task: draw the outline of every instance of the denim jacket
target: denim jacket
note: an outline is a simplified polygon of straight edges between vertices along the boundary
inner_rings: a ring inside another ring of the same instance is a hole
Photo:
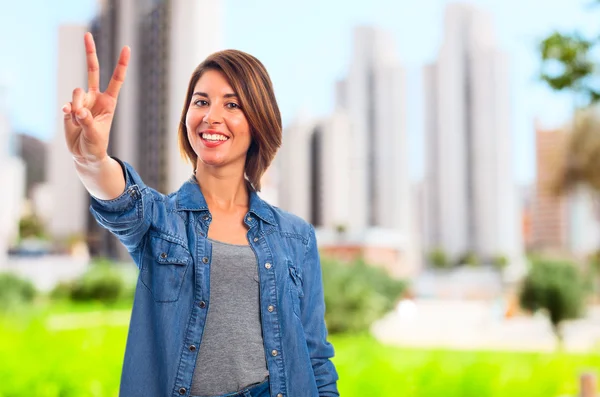
[[[119,161],[125,171],[126,187],[124,193],[114,200],[100,200],[92,197],[90,210],[100,225],[115,234],[128,250],[139,269],[139,273],[128,335],[119,395],[126,397],[170,397],[189,396],[198,353],[210,303],[209,278],[211,262],[211,243],[207,238],[211,215],[198,183],[193,175],[176,193],[164,195],[146,186],[131,165]],[[334,354],[333,346],[327,340],[327,332],[324,320],[324,302],[320,261],[313,227],[299,218],[266,203],[254,191],[250,191],[249,210],[243,221],[248,226],[247,239],[257,258],[260,283],[260,302],[261,322],[272,397],[338,396],[336,370],[330,359]]]

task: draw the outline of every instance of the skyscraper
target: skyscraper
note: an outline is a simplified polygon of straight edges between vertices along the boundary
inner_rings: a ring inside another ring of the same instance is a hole
[[[221,1],[202,0],[105,0],[99,17],[92,23],[92,32],[96,38],[102,74],[102,89],[107,85],[123,45],[131,45],[132,52],[126,80],[121,90],[115,120],[111,134],[112,144],[111,153],[131,163],[149,186],[165,193],[175,191],[191,174],[193,166],[184,162],[180,156],[177,137],[177,132],[188,80],[196,66],[209,54],[218,50],[221,45]],[[203,21],[203,35],[196,32],[199,19]]]
[[[15,142],[11,125],[8,116],[7,98],[5,89],[0,83],[0,179],[4,188],[4,192],[0,198],[0,268],[4,267],[7,257],[7,249],[10,243],[14,241],[18,235],[22,203],[25,197],[25,165],[23,161],[16,156],[16,148],[12,145]]]
[[[395,51],[392,38],[387,33],[371,27],[362,26],[355,29],[353,42],[354,48],[348,76],[336,85],[336,108],[332,115],[316,120],[301,115],[284,130],[282,151],[278,160],[280,167],[280,190],[279,199],[281,207],[302,217],[317,227],[319,244],[326,253],[343,258],[361,256],[374,263],[383,263],[395,275],[413,274],[418,266],[416,242],[411,214],[411,198],[405,132],[404,72],[394,55]]]
[[[427,201],[425,242],[428,249],[441,248],[453,259],[470,252],[487,259],[502,255],[511,258],[520,258],[522,246],[516,189],[513,179],[510,131],[508,58],[495,44],[491,19],[489,15],[468,4],[452,4],[446,8],[444,40],[436,63],[425,68],[426,112]]]
[[[123,45],[129,45],[132,49],[126,80],[121,90],[111,132],[109,153],[130,163],[136,168],[147,185],[164,193],[175,191],[192,175],[193,165],[185,163],[180,154],[178,144],[178,125],[185,98],[187,83],[195,67],[211,53],[218,50],[221,44],[221,0],[105,0],[100,2],[100,14],[91,24],[91,31],[95,38],[100,66],[101,90],[105,89],[109,81]],[[87,224],[92,253],[115,257],[124,256],[116,239],[98,227],[89,214]],[[83,56],[82,35],[74,35],[76,41],[69,49],[74,53],[80,51]],[[76,85],[61,82],[60,86],[71,90],[75,87],[85,87],[85,81]],[[203,21],[202,34],[198,34],[198,21]],[[85,74],[85,62],[72,64],[78,65]],[[60,101],[68,100],[71,95],[65,95]]]
[[[411,223],[410,214],[410,188],[405,134],[404,73],[393,55],[395,51],[391,37],[386,33],[371,27],[357,27],[354,33],[354,49],[348,77],[336,85],[336,111],[330,116],[315,121],[301,116],[287,128],[283,141],[282,184],[281,205],[320,226],[333,227],[331,223],[323,220],[331,216],[351,231],[360,232],[376,227],[409,233]],[[334,204],[328,203],[335,197],[340,199]],[[336,192],[344,192],[342,197],[336,196]],[[346,218],[341,220],[342,207]]]
[[[551,248],[560,250],[567,249],[568,244],[567,231],[568,225],[567,196],[559,195],[552,191],[563,166],[563,161],[567,144],[568,134],[565,129],[548,130],[536,125],[536,174],[535,193],[532,209],[532,248],[539,249]]]
[[[569,126],[551,129],[545,129],[536,123],[536,161],[537,171],[532,216],[532,244],[531,248],[539,251],[562,252],[567,252],[579,255],[587,255],[597,250],[600,239],[600,226],[597,204],[594,193],[584,186],[578,186],[567,193],[560,193],[555,189],[556,183],[564,170],[571,131]]]
[[[81,236],[85,234],[87,226],[89,198],[75,171],[72,156],[68,151],[65,138],[63,117],[61,111],[56,111],[56,132],[49,145],[49,152],[47,158],[47,180],[51,194],[51,210],[48,219],[48,227],[50,234],[54,239],[63,241],[76,235]],[[87,84],[85,52],[83,46],[83,36],[86,30],[85,26],[73,25],[64,25],[59,27],[58,34],[57,103],[58,109],[66,102],[71,101],[73,90],[78,87],[86,88]]]
[[[411,222],[410,188],[405,125],[404,72],[395,56],[394,42],[390,34],[372,27],[362,26],[354,30],[354,48],[348,75],[345,80],[338,82],[336,96],[338,100],[337,108],[347,112],[352,128],[350,156],[353,192],[348,199],[353,212],[351,227],[358,229],[370,227],[379,227],[397,230],[408,233]]]
[[[316,120],[300,118],[285,129],[281,151],[276,159],[280,172],[280,181],[279,202],[281,207],[292,212],[318,227],[332,229],[340,227],[349,228],[352,222],[349,199],[354,192],[351,185],[350,140],[350,123],[345,113],[338,112],[327,117]]]

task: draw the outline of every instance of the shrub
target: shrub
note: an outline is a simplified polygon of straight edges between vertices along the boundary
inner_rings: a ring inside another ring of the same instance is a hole
[[[71,291],[73,287],[74,282],[59,282],[53,289],[50,293],[50,298],[54,300],[61,300],[70,299],[71,295]]]
[[[406,283],[392,278],[382,269],[367,265],[364,261],[358,260],[347,264],[331,259],[323,258],[322,263],[323,279],[326,309],[325,319],[330,333],[353,332],[359,332],[368,330],[371,324],[393,308],[396,302],[406,287]]]
[[[457,259],[457,261],[456,265],[459,266],[465,265],[468,266],[475,267],[480,265],[480,259],[476,253],[471,251],[467,251],[469,252],[466,252]]]
[[[440,269],[450,268],[450,262],[447,255],[444,250],[440,248],[436,248],[429,252],[428,256],[427,254],[429,264],[435,268]]]
[[[47,238],[44,225],[40,219],[34,215],[29,215],[20,219],[19,224],[19,234],[21,239],[30,238],[38,238],[43,239]]]
[[[544,310],[548,316],[559,344],[562,344],[562,324],[565,320],[578,318],[582,315],[584,306],[584,282],[578,269],[570,262],[540,259],[533,262],[530,270],[523,282],[519,295],[520,304],[523,308],[531,311]]]
[[[98,260],[93,262],[88,271],[78,279],[72,282],[62,283],[58,284],[51,293],[51,297],[55,299],[69,298],[74,301],[98,301],[106,303],[114,303],[125,296],[128,292],[122,275],[118,268],[108,260]]]
[[[25,303],[29,303],[35,298],[36,290],[34,286],[30,281],[23,279],[12,273],[0,273],[0,311],[5,311]]]
[[[492,263],[495,268],[499,270],[503,270],[508,264],[508,260],[506,256],[502,255],[496,255],[496,256],[492,258]]]

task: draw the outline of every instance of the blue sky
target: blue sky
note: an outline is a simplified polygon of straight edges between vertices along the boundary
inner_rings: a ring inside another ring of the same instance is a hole
[[[332,109],[334,100],[333,83],[345,75],[351,51],[352,28],[359,24],[377,25],[392,32],[396,40],[397,55],[407,69],[408,127],[411,173],[415,179],[423,175],[423,101],[420,75],[422,66],[435,60],[442,38],[443,16],[446,0],[371,0],[367,2],[307,0],[300,2],[224,0],[224,46],[250,52],[264,62],[272,77],[285,123],[293,118],[300,109],[313,115],[325,115]],[[572,108],[570,98],[549,92],[536,78],[538,67],[536,42],[554,29],[579,29],[588,34],[598,34],[597,24],[600,8],[592,13],[585,5],[591,1],[569,0],[470,0],[493,14],[498,45],[511,56],[511,99],[515,176],[519,183],[530,182],[534,176],[533,120],[538,117],[546,126],[556,126],[566,121]],[[96,11],[96,0],[72,0],[12,2],[2,0],[0,19],[0,84],[5,85],[9,114],[14,128],[48,140],[56,133],[55,128],[60,105],[56,100],[56,48],[57,26],[62,23],[86,23]],[[202,30],[202,21],[198,21],[198,34],[208,35],[212,32]]]

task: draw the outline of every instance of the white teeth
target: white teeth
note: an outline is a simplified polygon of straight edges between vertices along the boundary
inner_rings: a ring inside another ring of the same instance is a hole
[[[224,141],[228,139],[228,138],[222,135],[218,134],[211,134],[203,133],[202,136],[202,138],[206,140],[217,141]]]

